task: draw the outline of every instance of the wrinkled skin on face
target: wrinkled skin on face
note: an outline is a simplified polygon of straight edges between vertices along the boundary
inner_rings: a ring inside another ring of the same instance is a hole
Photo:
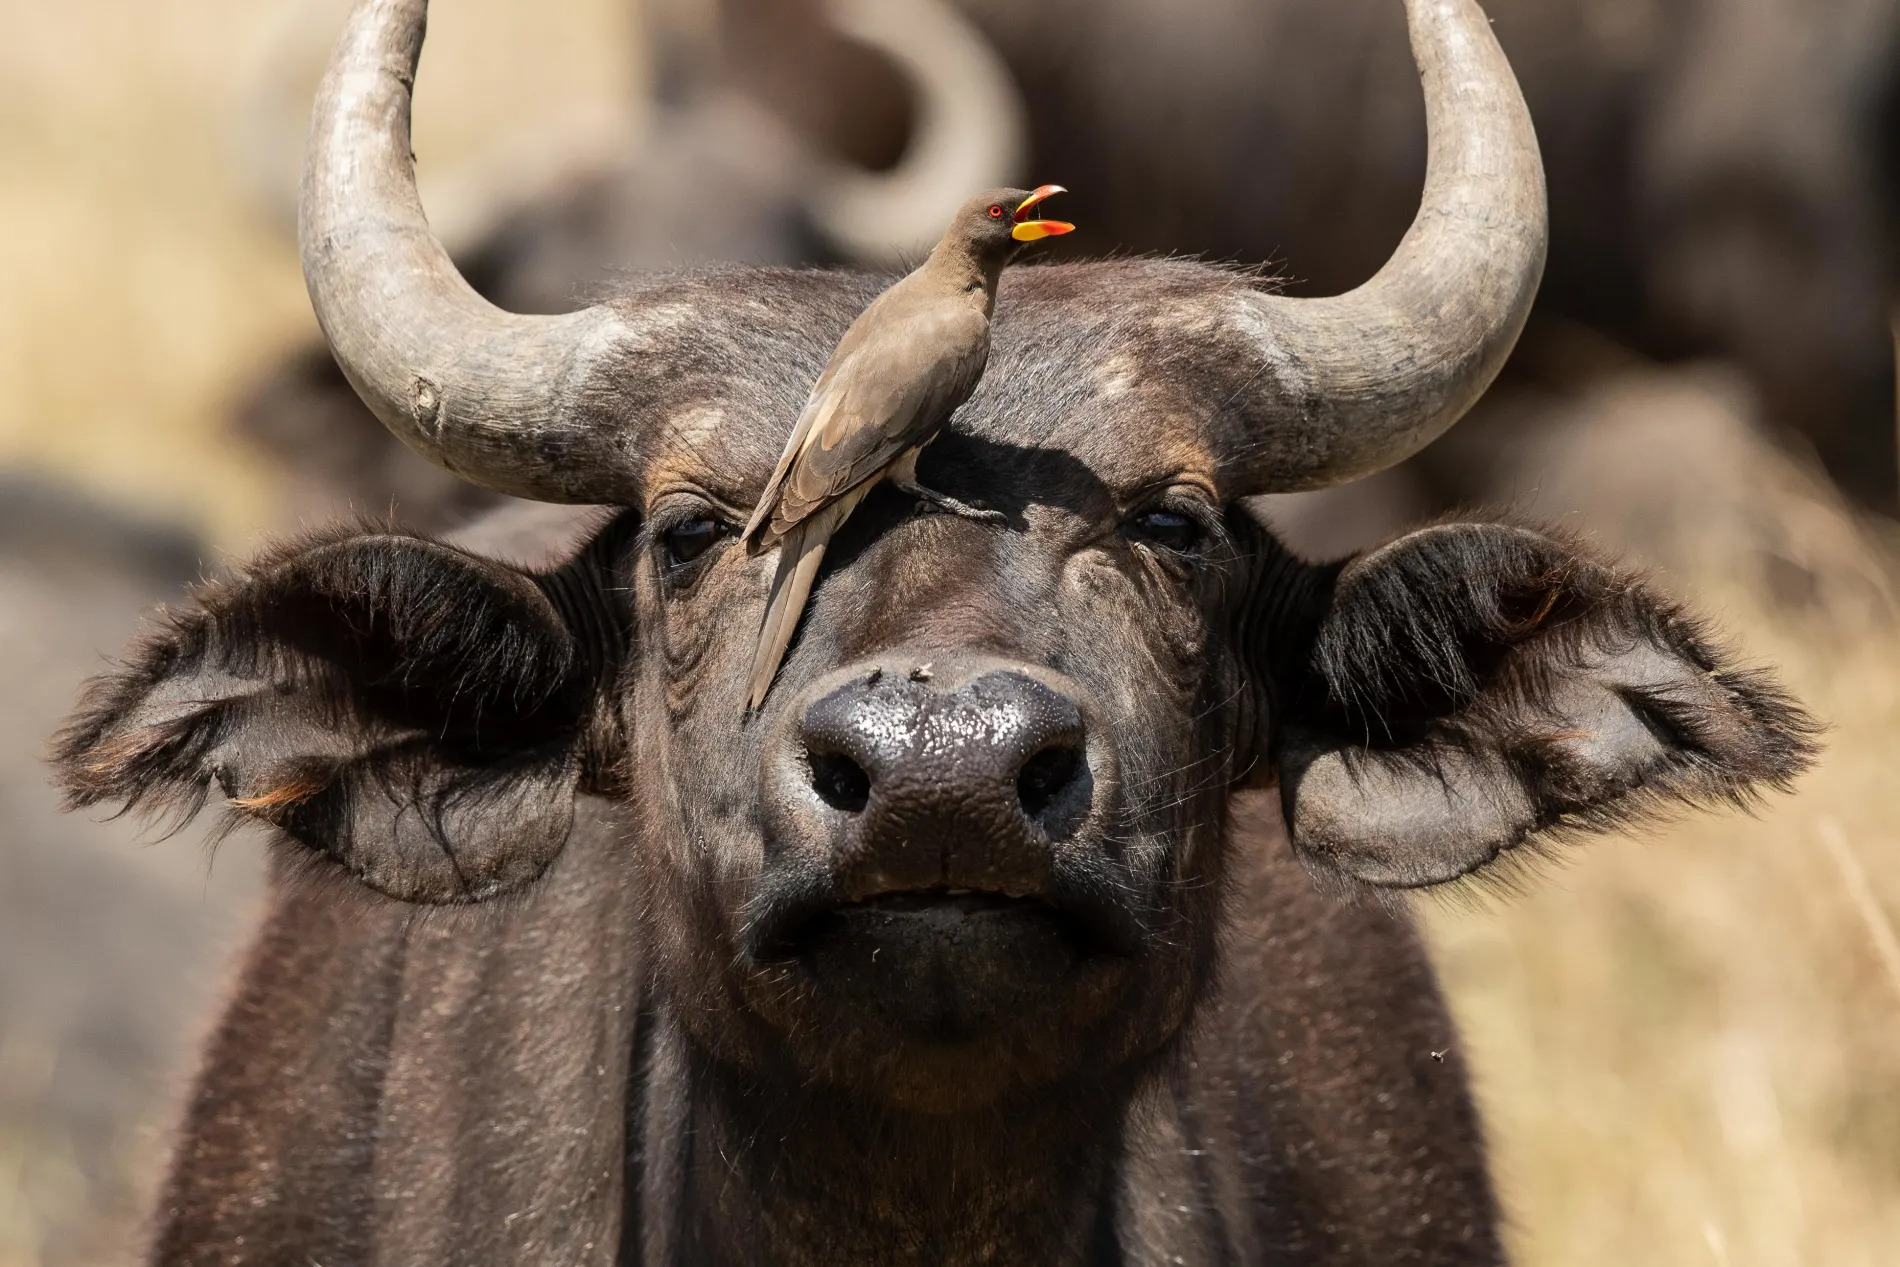
[[[843,1084],[872,1073],[881,1094],[906,1107],[968,1108],[1088,1065],[1113,1068],[1156,1051],[1177,1028],[1209,968],[1227,792],[1250,764],[1254,713],[1230,629],[1248,577],[1211,457],[1170,419],[1164,389],[1106,368],[1063,374],[1060,346],[1107,334],[1077,327],[1073,308],[1039,312],[1042,275],[1006,290],[989,375],[950,433],[924,451],[923,478],[1006,513],[1007,530],[923,512],[896,493],[877,492],[836,539],[798,640],[761,713],[745,719],[744,677],[772,560],[749,558],[734,534],[778,451],[773,418],[719,417],[718,425],[657,440],[643,538],[627,579],[642,651],[623,696],[632,768],[653,774],[662,796],[644,812],[657,909],[680,913],[662,922],[662,963],[700,1040],[750,1066],[789,1056],[801,1072]],[[774,778],[813,699],[877,672],[896,683],[920,668],[942,683],[970,658],[1031,674],[1077,704],[1083,716],[1092,796],[1054,849],[1058,887],[1114,896],[1089,949],[1009,941],[959,958],[956,975],[976,974],[1008,1001],[957,1042],[927,1036],[958,1004],[893,1013],[921,968],[897,953],[883,972],[867,960],[848,984],[816,974],[783,946],[787,907],[839,899],[822,851],[824,808],[796,771]],[[1010,962],[1046,964],[1050,980],[1008,985]]]

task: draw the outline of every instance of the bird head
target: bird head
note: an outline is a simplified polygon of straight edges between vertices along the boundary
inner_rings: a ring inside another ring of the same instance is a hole
[[[1035,213],[1040,203],[1054,194],[1066,192],[1062,186],[1050,184],[1031,190],[1002,188],[989,191],[970,200],[959,213],[951,233],[966,236],[981,253],[1004,252],[1018,244],[1072,232],[1075,226],[1069,222],[1036,218]]]

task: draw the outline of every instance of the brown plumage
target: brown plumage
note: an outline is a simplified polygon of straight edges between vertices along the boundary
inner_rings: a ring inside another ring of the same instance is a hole
[[[1034,191],[1000,188],[973,198],[962,207],[926,261],[877,297],[847,330],[803,408],[785,450],[744,531],[753,554],[778,546],[780,555],[752,669],[747,708],[762,704],[796,628],[829,541],[872,488],[882,479],[953,514],[1000,522],[1001,515],[971,507],[916,484],[917,453],[973,392],[983,373],[990,346],[990,320],[1000,273],[1022,242],[1071,231],[1065,222],[1024,218],[1060,186],[1043,186]]]

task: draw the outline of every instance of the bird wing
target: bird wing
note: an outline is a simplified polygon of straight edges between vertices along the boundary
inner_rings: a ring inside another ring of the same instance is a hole
[[[777,469],[746,530],[749,537],[769,522],[767,537],[776,537],[856,487],[878,476],[904,453],[924,444],[972,392],[980,379],[988,354],[988,321],[980,312],[957,305],[932,305],[896,320],[875,323],[861,340],[846,340],[809,398]]]
[[[835,355],[819,378],[797,420],[780,459],[741,536],[741,540],[750,540],[777,508],[780,492],[791,467],[803,448],[813,428],[826,418],[839,399],[831,390],[841,364],[850,357]]]

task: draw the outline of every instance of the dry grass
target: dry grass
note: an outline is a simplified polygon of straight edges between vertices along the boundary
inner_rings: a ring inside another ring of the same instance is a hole
[[[1658,831],[1598,842],[1529,893],[1483,911],[1439,909],[1430,920],[1441,964],[1467,1035],[1496,1147],[1497,1170],[1516,1223],[1514,1242],[1524,1267],[1708,1264],[1712,1267],[1872,1266],[1893,1263],[1900,1240],[1900,978],[1892,961],[1892,921],[1900,915],[1900,828],[1893,815],[1900,750],[1900,644],[1890,632],[1842,640],[1766,617],[1743,595],[1728,605],[1754,656],[1782,666],[1798,693],[1832,724],[1826,757],[1793,798],[1768,805],[1758,817],[1697,817]]]
[[[1894,819],[1900,748],[1900,629],[1897,625],[1891,525],[1854,523],[1827,488],[1796,463],[1766,449],[1747,426],[1752,403],[1724,373],[1632,370],[1555,409],[1520,458],[1527,509],[1560,517],[1657,569],[1662,581],[1720,619],[1750,658],[1776,666],[1799,697],[1831,726],[1823,758],[1791,797],[1767,801],[1757,815],[1690,816],[1672,825],[1584,844],[1522,894],[1475,908],[1441,904],[1428,913],[1439,963],[1466,1031],[1523,1267],[1616,1263],[1764,1267],[1900,1262],[1900,1089],[1900,826]]]
[[[1868,1266],[1895,1261],[1900,1239],[1900,986],[1890,924],[1900,917],[1900,826],[1892,812],[1900,749],[1900,639],[1873,624],[1837,630],[1771,614],[1717,571],[1703,591],[1758,658],[1783,665],[1797,690],[1833,723],[1827,758],[1794,798],[1770,804],[1758,818],[1698,818],[1636,838],[1598,841],[1519,898],[1430,912],[1433,937],[1475,1060],[1524,1267]],[[0,312],[0,462],[52,467],[129,500],[193,519],[234,550],[274,523],[270,474],[220,439],[220,407],[242,372],[309,328],[290,247],[252,214],[225,160],[236,63],[265,23],[256,0],[6,0],[0,28]],[[560,5],[465,0],[439,6],[419,138],[424,159],[444,165],[525,119],[626,92],[617,0]],[[112,1195],[85,1186],[58,1133],[0,1134],[0,1267],[41,1267],[46,1228],[84,1225]],[[0,1085],[17,1101],[56,1059],[0,1020]],[[148,1182],[156,1152],[128,1127],[123,1166],[132,1188]]]

